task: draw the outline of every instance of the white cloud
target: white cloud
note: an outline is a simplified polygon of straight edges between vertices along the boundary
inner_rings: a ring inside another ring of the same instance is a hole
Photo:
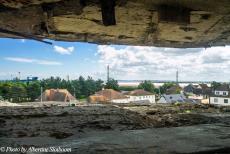
[[[73,53],[74,49],[74,47],[69,47],[65,48],[60,46],[54,46],[54,51],[60,54],[65,55],[69,55]]]
[[[22,58],[18,57],[5,57],[5,60],[10,61],[24,63],[30,63],[42,65],[62,65],[62,64],[61,62],[53,61],[44,60],[38,59]]]
[[[24,39],[19,40],[23,43],[25,43],[27,41]]]
[[[17,62],[28,63],[33,63],[34,61],[34,59],[25,58],[15,57],[6,57],[5,60]]]
[[[230,71],[228,68],[230,67],[230,46],[224,47],[216,47],[205,49],[184,49],[168,48],[146,47],[127,47],[120,49],[110,46],[100,45],[98,49],[97,53],[100,58],[99,61],[102,65],[110,64],[111,70],[117,74],[115,77],[121,79],[168,79],[175,80],[175,73],[177,68],[179,69],[180,73],[181,80],[222,80],[229,81]]]

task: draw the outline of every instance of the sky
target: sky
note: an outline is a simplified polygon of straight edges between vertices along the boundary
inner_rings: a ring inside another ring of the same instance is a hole
[[[7,80],[18,76],[19,72],[21,79],[31,76],[38,76],[40,79],[52,76],[58,76],[66,79],[68,75],[72,79],[78,78],[81,75],[85,77],[90,76],[96,79],[106,79],[106,68],[109,64],[111,77],[120,80],[175,80],[176,70],[179,70],[179,80],[184,81],[219,81],[230,82],[230,46],[206,48],[190,48],[186,49],[170,48],[148,47],[134,46],[102,45],[74,42],[64,42],[48,40],[54,44],[50,45],[36,41],[21,39],[0,39],[0,80]]]

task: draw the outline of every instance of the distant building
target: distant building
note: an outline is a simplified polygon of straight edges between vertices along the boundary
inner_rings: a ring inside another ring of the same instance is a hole
[[[93,96],[92,94],[89,98],[89,102],[92,103],[129,103],[129,97],[126,96],[119,92],[112,89],[103,89],[103,90],[96,92]]]
[[[154,94],[149,92],[142,89],[139,89],[135,90],[125,93],[124,94],[129,97],[129,101],[133,103],[155,103],[155,96]]]
[[[196,101],[191,99],[187,99],[183,94],[172,94],[168,95],[164,94],[165,95],[162,95],[157,103],[178,103],[176,102],[183,103],[196,103]]]
[[[224,105],[225,106],[230,105],[230,88],[228,84],[224,84],[220,86],[215,89],[210,97],[210,104],[220,105]]]
[[[134,90],[129,92],[125,92],[123,93],[116,91],[112,89],[105,89],[100,91],[99,91],[89,97],[89,102],[94,103],[155,103],[155,96],[154,94],[141,89]]]
[[[64,89],[48,89],[47,91],[46,89],[38,99],[38,101],[41,101],[42,98],[42,101],[50,101],[65,102],[69,102],[76,101],[76,98],[70,94],[68,90]]]
[[[189,84],[189,85],[184,87],[183,91],[188,94],[200,94],[201,93],[201,89],[199,89],[197,85]]]
[[[12,80],[14,81],[18,81],[25,82],[29,82],[38,81],[38,77],[28,77],[25,79],[20,79],[17,77]]]
[[[182,92],[182,88],[178,85],[173,85],[173,86],[166,90],[166,94],[180,94]]]
[[[197,85],[189,84],[188,86],[184,87],[183,91],[187,96],[188,94],[188,97],[200,99],[206,99],[211,95],[212,91],[212,89],[211,88],[206,85],[208,84],[201,84]]]

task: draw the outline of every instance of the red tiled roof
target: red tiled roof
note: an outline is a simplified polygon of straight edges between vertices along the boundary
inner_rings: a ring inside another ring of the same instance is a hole
[[[99,91],[95,93],[95,96],[104,96],[107,100],[122,99],[129,98],[127,97],[121,93],[112,89],[105,89],[100,91]]]

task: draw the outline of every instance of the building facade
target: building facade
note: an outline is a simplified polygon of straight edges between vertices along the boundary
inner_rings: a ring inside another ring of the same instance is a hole
[[[129,101],[132,103],[156,103],[155,98],[155,94],[148,92],[142,89],[136,89],[138,90],[134,90],[129,92],[125,94],[128,98],[129,96]]]
[[[94,103],[155,103],[155,96],[154,94],[141,89],[134,90],[129,92],[122,93],[111,89],[105,89],[100,91],[99,91],[89,97],[89,102]]]
[[[210,104],[219,105],[226,106],[230,105],[230,90],[229,85],[225,84],[222,85],[216,88],[213,92],[212,96],[210,96],[209,100]]]
[[[96,92],[93,96],[92,94],[89,98],[89,102],[92,103],[129,103],[129,97],[126,96],[119,92],[112,89],[103,89],[103,90]]]

